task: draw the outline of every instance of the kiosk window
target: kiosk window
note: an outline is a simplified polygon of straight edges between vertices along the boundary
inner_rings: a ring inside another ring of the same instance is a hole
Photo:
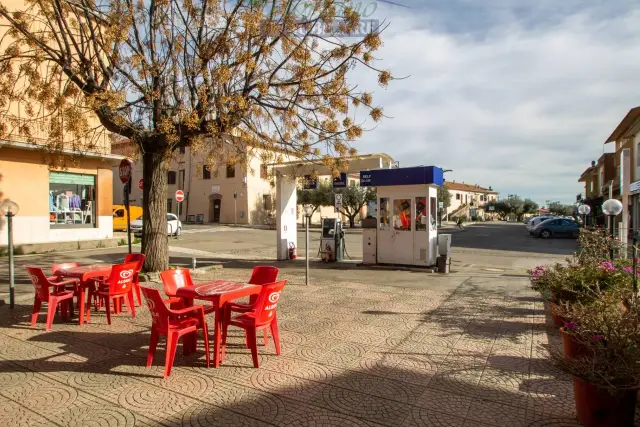
[[[428,222],[426,207],[426,197],[416,197],[415,201],[416,205],[416,212],[415,216],[416,226],[416,231],[426,231]]]
[[[411,208],[411,199],[395,199],[393,204],[394,208],[394,213],[393,217],[395,230],[411,230],[411,223],[412,219]]]
[[[385,230],[389,229],[390,225],[390,220],[389,199],[387,198],[380,198],[379,211],[379,230]]]

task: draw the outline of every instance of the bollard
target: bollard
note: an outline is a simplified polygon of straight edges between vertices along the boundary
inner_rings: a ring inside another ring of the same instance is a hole
[[[192,269],[196,269],[196,267],[197,261],[195,257],[192,257],[191,263],[191,267]]]

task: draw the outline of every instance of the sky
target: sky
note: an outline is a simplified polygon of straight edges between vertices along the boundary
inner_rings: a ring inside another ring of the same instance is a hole
[[[630,108],[640,105],[640,2],[633,0],[495,0],[488,2],[477,0],[392,0],[406,7],[390,5],[378,0],[355,0],[373,14],[363,18],[376,19],[390,23],[382,36],[384,45],[376,54],[378,67],[391,69],[394,76],[407,78],[392,82],[386,90],[378,87],[376,74],[360,67],[349,78],[361,88],[373,89],[374,101],[383,107],[386,117],[380,124],[366,123],[370,129],[355,145],[360,153],[388,153],[403,166],[432,165],[454,170],[445,174],[446,179],[492,187],[503,195],[514,194],[533,199],[543,206],[548,199],[572,204],[585,187],[577,181],[583,171],[604,152],[612,152],[611,144],[603,144]]]

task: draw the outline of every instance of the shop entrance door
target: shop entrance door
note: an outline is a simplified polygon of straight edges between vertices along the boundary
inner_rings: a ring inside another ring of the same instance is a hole
[[[212,205],[212,209],[213,213],[212,218],[212,222],[217,223],[221,222],[220,221],[221,200],[222,199],[215,199],[211,201]]]

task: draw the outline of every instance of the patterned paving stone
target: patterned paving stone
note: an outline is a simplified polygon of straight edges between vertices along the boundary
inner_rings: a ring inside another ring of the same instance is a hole
[[[295,400],[305,402],[318,393],[324,386],[322,383],[304,379],[299,377],[271,371],[257,370],[248,381],[247,386],[263,391],[267,393],[289,398]]]
[[[467,421],[471,421],[488,425],[504,427],[524,427],[526,418],[526,409],[490,402],[480,402],[474,401],[469,409]]]
[[[323,406],[346,415],[354,416],[361,419],[372,422],[390,426],[402,425],[402,423],[409,413],[411,406],[409,405],[338,387],[328,385],[315,397],[309,401],[309,403],[318,404],[319,399]]]
[[[404,403],[413,404],[423,391],[424,387],[405,383],[372,375],[366,372],[356,371],[345,371],[342,375],[334,379],[331,384],[334,386],[346,388],[355,391],[360,391],[375,396]]]
[[[271,425],[257,419],[248,417],[238,413],[234,412],[209,404],[197,404],[190,407],[181,413],[173,417],[174,420],[170,424],[178,426],[199,427],[221,426],[230,427],[266,427]]]
[[[0,424],[4,426],[26,426],[24,427],[57,426],[54,422],[48,420],[28,408],[20,402],[20,403],[10,400],[0,396]]]
[[[473,401],[473,397],[465,396],[433,389],[427,387],[423,393],[418,398],[415,403],[415,406],[429,410],[454,415],[457,417],[466,417],[470,406]]]
[[[352,416],[331,410],[310,405],[287,405],[286,414],[284,418],[279,424],[279,426],[286,427],[332,427],[336,426],[345,427],[379,427],[379,425],[370,421],[366,421]]]
[[[464,417],[418,407],[414,407],[411,413],[411,422],[406,424],[412,427],[462,427],[464,424]]]

